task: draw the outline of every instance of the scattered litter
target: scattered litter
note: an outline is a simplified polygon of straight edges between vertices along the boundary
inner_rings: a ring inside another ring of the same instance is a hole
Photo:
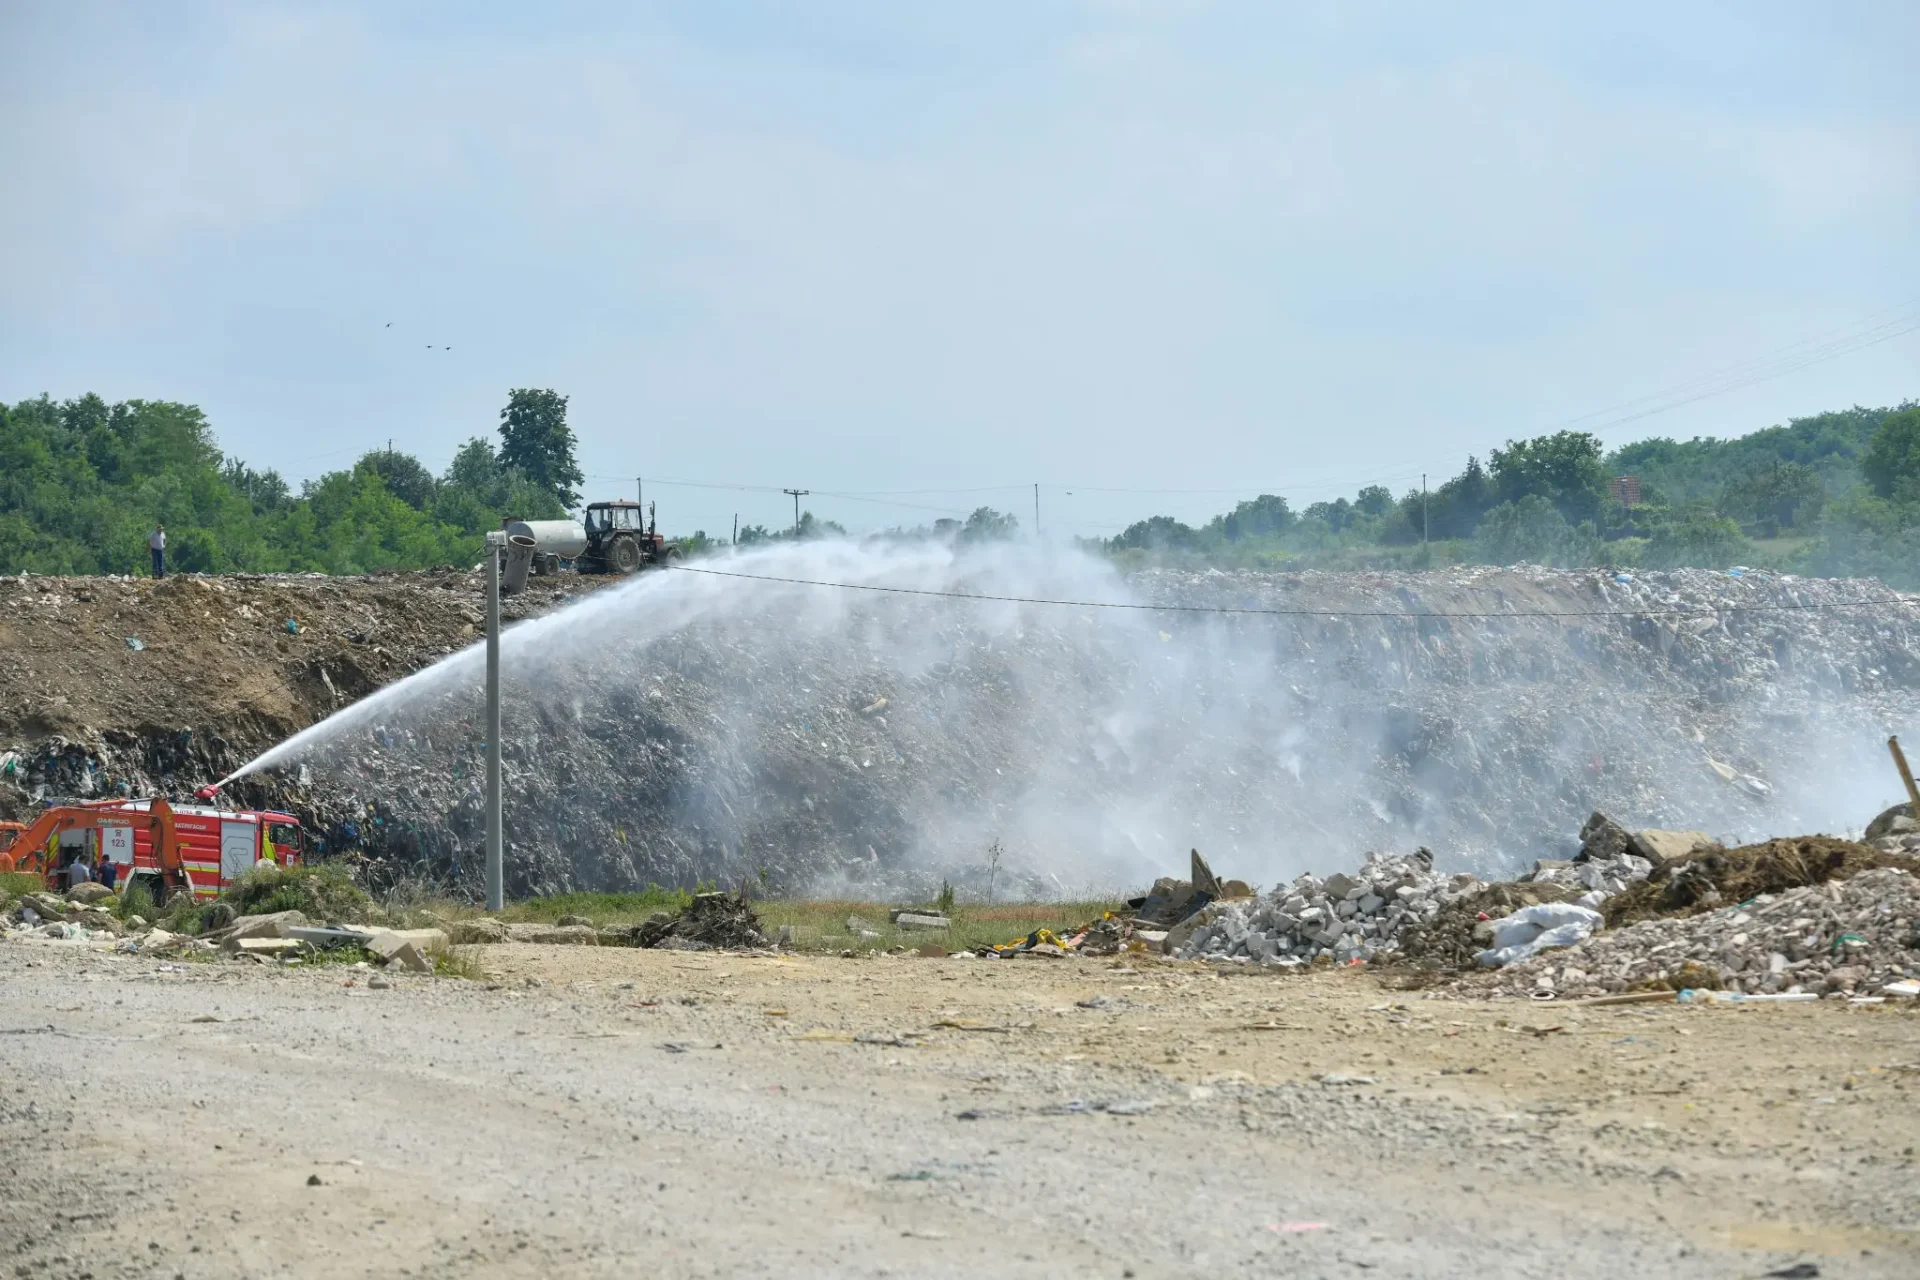
[[[129,636],[124,639],[126,646],[129,650],[136,651],[144,651],[147,647],[144,641],[138,637]]]

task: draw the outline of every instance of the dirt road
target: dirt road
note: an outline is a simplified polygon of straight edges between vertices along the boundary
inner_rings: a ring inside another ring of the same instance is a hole
[[[58,942],[0,943],[0,1166],[0,1264],[24,1276],[497,1276],[983,1275],[1036,1266],[1066,1276],[1748,1276],[1809,1262],[1824,1276],[1910,1277],[1920,1265],[1915,1159],[1920,1014],[1893,1006],[1590,1009],[1430,998],[1355,972],[1286,978],[1149,962],[797,958],[515,946],[480,949],[494,983],[403,977],[371,990],[368,971],[167,963]]]

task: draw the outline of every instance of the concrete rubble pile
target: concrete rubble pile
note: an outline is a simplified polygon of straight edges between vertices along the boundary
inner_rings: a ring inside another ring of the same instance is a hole
[[[1845,775],[1852,746],[1913,713],[1920,666],[1920,607],[1819,608],[1887,597],[1880,584],[1693,570],[1641,574],[1463,567],[1420,573],[1149,572],[1041,583],[1026,594],[1128,594],[1144,603],[1286,610],[1274,615],[1138,614],[1033,606],[989,612],[909,597],[834,599],[831,623],[775,611],[685,609],[648,630],[675,575],[630,584],[633,662],[579,661],[515,683],[505,711],[511,894],[731,882],[764,874],[776,890],[923,901],[946,879],[965,896],[1061,897],[1150,871],[1157,831],[1179,830],[1243,874],[1269,881],[1309,861],[1272,834],[1311,831],[1322,849],[1442,848],[1448,867],[1510,877],[1514,850],[1571,852],[1567,836],[1596,804],[1634,825],[1703,825],[1731,835],[1821,828],[1827,791],[1787,780]],[[294,730],[471,640],[479,602],[474,574],[364,579],[182,579],[157,586],[99,580],[0,580],[0,613],[102,651],[34,651],[0,672],[0,817],[46,799],[166,790],[181,797]],[[332,851],[364,854],[369,887],[406,876],[471,894],[479,880],[484,821],[477,689],[465,683],[350,733],[293,767],[236,785],[238,803],[292,809]],[[1547,872],[1603,892],[1635,864]],[[724,600],[793,600],[741,587]]]
[[[1809,993],[1832,996],[1871,995],[1895,987],[1893,994],[1914,994],[1913,980],[1920,977],[1920,876],[1897,867],[1859,872],[1847,879],[1800,887],[1685,918],[1645,920],[1615,931],[1598,933],[1570,948],[1546,953],[1500,970],[1499,989],[1513,995],[1598,996],[1646,986],[1686,987],[1752,994]]]
[[[1168,934],[1169,952],[1183,958],[1243,959],[1264,964],[1299,965],[1327,956],[1337,963],[1372,959],[1393,953],[1407,930],[1431,920],[1442,904],[1481,884],[1470,874],[1441,875],[1434,873],[1432,853],[1423,848],[1410,855],[1370,853],[1356,874],[1337,873],[1323,878],[1308,872],[1250,902],[1228,902],[1204,909]]]

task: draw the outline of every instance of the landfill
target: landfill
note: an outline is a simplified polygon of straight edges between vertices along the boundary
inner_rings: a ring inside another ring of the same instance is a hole
[[[539,682],[509,664],[504,743],[509,890],[513,894],[741,882],[751,877],[779,892],[926,900],[946,880],[966,897],[1062,897],[1106,892],[1151,872],[1190,843],[1253,882],[1292,881],[1340,865],[1353,851],[1432,849],[1434,882],[1323,941],[1270,915],[1256,931],[1290,956],[1366,957],[1384,950],[1465,873],[1505,882],[1539,861],[1574,863],[1581,823],[1596,808],[1630,826],[1710,829],[1731,841],[1836,828],[1879,796],[1863,779],[1885,725],[1912,716],[1920,608],[1885,601],[1879,583],[1701,571],[1617,575],[1608,571],[1459,568],[1424,573],[1236,573],[1086,568],[1056,583],[1042,565],[1013,586],[1171,606],[1172,613],[855,595],[734,583],[691,595],[690,574],[539,580],[509,604],[516,628],[594,612],[592,625],[550,627],[558,658]],[[0,818],[55,799],[163,792],[182,797],[295,732],[477,639],[479,575],[0,580]],[[467,899],[478,897],[484,820],[478,683],[455,680],[282,766],[241,779],[226,794],[242,806],[286,808],[300,816],[322,853],[357,865],[368,887],[413,880]],[[957,558],[938,581],[978,590],[1013,571]],[[1551,867],[1553,881],[1625,883],[1614,870]]]

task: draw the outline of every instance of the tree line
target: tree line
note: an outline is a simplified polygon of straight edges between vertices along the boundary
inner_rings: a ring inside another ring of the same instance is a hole
[[[550,390],[515,389],[501,412],[497,443],[482,435],[467,441],[438,476],[408,453],[370,450],[349,467],[304,482],[297,494],[282,476],[222,454],[206,416],[195,405],[134,399],[112,405],[92,394],[57,403],[46,396],[0,407],[0,572],[64,574],[131,573],[145,568],[147,536],[157,524],[167,527],[169,560],[179,571],[348,573],[474,563],[480,556],[485,534],[508,517],[559,518],[578,500],[574,436],[565,423],[566,398]]]
[[[1566,431],[1506,443],[1430,490],[1393,493],[1379,484],[1295,511],[1283,496],[1259,495],[1195,528],[1163,514],[1139,521],[1097,548],[1122,559],[1177,558],[1247,566],[1433,564],[1459,561],[1661,567],[1766,564],[1821,574],[1874,574],[1904,587],[1920,582],[1920,403],[1848,410],[1799,419],[1734,439],[1646,439],[1609,452],[1590,433]],[[469,438],[438,475],[409,453],[379,449],[293,489],[283,477],[223,454],[204,414],[194,405],[135,399],[111,405],[97,395],[0,403],[0,573],[132,573],[145,566],[147,533],[164,523],[173,565],[188,572],[353,572],[472,564],[502,518],[557,519],[578,505],[582,481],[564,395],[550,389],[510,390],[494,435]],[[880,536],[985,541],[1015,537],[1018,519],[983,506],[966,518]],[[844,527],[807,511],[795,526],[739,528],[739,544],[845,535]],[[727,544],[698,530],[681,540],[693,554]]]
[[[1411,489],[1398,496],[1379,484],[1295,511],[1283,496],[1261,495],[1195,528],[1165,515],[1139,521],[1102,545],[1121,557],[1172,557],[1251,565],[1414,565],[1457,562],[1724,568],[1744,563],[1829,575],[1873,574],[1900,585],[1920,585],[1920,404],[1908,401],[1894,408],[1859,408],[1803,418],[1734,439],[1646,439],[1609,452],[1593,434],[1570,430],[1506,443],[1430,490]]]

